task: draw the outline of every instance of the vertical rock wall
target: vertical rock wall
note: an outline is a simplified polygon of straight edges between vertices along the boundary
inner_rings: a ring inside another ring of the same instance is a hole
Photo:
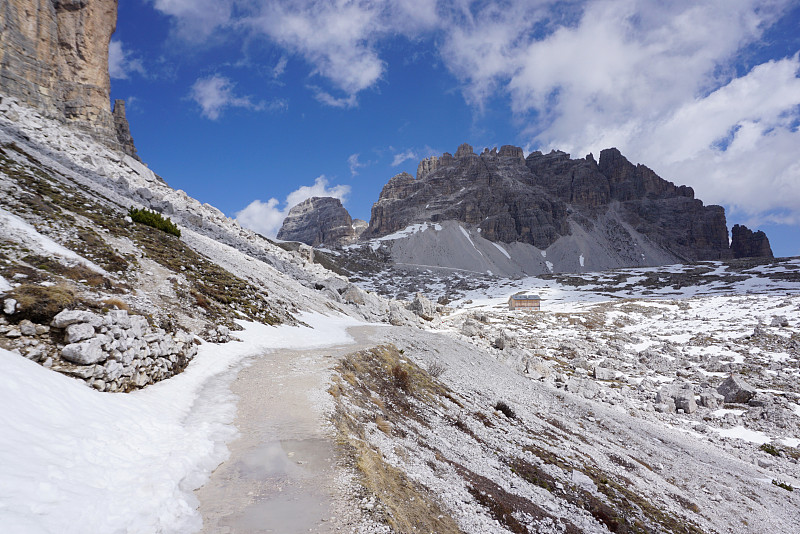
[[[110,105],[110,81],[108,71],[108,49],[111,36],[116,29],[117,0],[1,0],[0,5],[0,92],[38,109],[46,116],[62,120],[87,132],[97,139],[114,148],[120,149]]]

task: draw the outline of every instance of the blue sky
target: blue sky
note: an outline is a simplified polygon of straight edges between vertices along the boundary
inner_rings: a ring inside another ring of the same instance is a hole
[[[437,2],[421,0],[120,0],[117,30],[111,44],[112,97],[126,99],[131,130],[142,159],[167,182],[265,234],[274,235],[290,205],[313,195],[340,196],[353,217],[369,220],[370,207],[389,178],[402,170],[414,174],[420,158],[453,151],[464,141],[477,149],[512,143],[528,151],[562,149],[577,157],[615,145],[633,162],[646,164],[667,180],[692,186],[704,203],[725,205],[729,224],[740,223],[767,231],[777,256],[800,254],[800,2],[739,0],[654,2],[624,0],[547,2],[526,0]]]

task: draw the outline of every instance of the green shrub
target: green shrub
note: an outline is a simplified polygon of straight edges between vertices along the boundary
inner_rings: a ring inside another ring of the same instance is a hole
[[[129,210],[129,215],[133,221],[155,228],[159,229],[167,233],[180,237],[181,233],[180,229],[168,218],[164,218],[161,214],[143,208],[139,209],[131,207]]]
[[[495,410],[499,411],[504,414],[508,418],[512,419],[516,418],[516,415],[512,408],[508,404],[501,400],[497,402],[495,406]]]
[[[759,448],[763,451],[771,455],[776,456],[780,456],[780,452],[778,448],[777,449],[774,445],[767,443],[763,443]]]
[[[790,485],[786,483],[773,479],[772,484],[786,490],[790,492],[794,492],[794,488]]]

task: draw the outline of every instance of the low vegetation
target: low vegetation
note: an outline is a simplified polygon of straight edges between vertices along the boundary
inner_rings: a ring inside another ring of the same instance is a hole
[[[34,322],[48,324],[59,312],[76,304],[78,300],[73,289],[65,283],[49,287],[36,284],[22,284],[12,290],[8,296],[17,301],[17,312],[14,316],[15,320],[29,319]]]
[[[159,213],[142,208],[142,209],[130,207],[128,214],[133,221],[139,223],[161,230],[169,234],[179,237],[181,236],[181,230],[168,217],[164,217]]]
[[[780,481],[773,479],[772,484],[786,490],[790,492],[794,492],[794,488],[790,485],[781,481]]]

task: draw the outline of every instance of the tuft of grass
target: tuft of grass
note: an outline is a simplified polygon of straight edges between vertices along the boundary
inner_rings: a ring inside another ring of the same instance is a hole
[[[508,404],[501,400],[497,402],[494,408],[502,413],[510,419],[515,419],[516,415],[512,408]]]
[[[61,311],[76,304],[77,300],[73,289],[65,284],[61,284],[49,287],[32,284],[23,284],[11,291],[8,296],[17,301],[17,312],[13,317],[20,320],[27,319],[39,323],[48,323]]]
[[[377,426],[379,430],[388,435],[391,435],[391,424],[385,419],[379,416],[375,420]]]
[[[392,377],[396,386],[407,393],[411,393],[412,387],[411,378],[408,371],[404,369],[402,365],[398,363],[393,366],[391,370]]]
[[[110,298],[103,301],[103,308],[113,309],[115,308],[121,310],[130,311],[130,307],[127,303],[122,300],[118,298],[114,297],[115,298]]]
[[[159,213],[142,208],[142,209],[130,207],[128,214],[134,222],[137,222],[166,232],[180,238],[181,233],[180,229],[168,217],[164,217]]]
[[[434,378],[438,378],[445,372],[447,368],[445,364],[439,361],[435,360],[429,360],[427,364],[426,369],[429,375]]]

